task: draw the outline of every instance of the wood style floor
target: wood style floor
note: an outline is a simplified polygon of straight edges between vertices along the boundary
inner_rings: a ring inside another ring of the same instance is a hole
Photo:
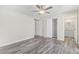
[[[77,44],[75,44],[71,39],[70,41],[65,39],[65,41],[60,41],[53,38],[49,39],[51,38],[33,38],[31,39],[30,39],[17,43],[3,47],[0,48],[0,54],[78,54],[79,52],[79,48]],[[67,43],[67,41],[68,41],[68,42]],[[70,42],[70,43],[69,44],[69,42]]]

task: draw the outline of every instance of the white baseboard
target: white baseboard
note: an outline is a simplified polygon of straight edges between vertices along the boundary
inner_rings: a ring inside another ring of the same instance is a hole
[[[14,44],[20,42],[30,39],[35,38],[33,37],[35,36],[24,39],[16,41],[15,41],[8,43],[1,45],[0,46],[1,47],[2,47]]]

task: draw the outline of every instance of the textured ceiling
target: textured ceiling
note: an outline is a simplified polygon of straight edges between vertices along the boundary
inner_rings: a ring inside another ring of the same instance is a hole
[[[12,10],[23,14],[26,15],[33,17],[37,17],[48,18],[53,16],[54,14],[62,12],[67,11],[72,9],[73,10],[79,7],[75,5],[76,6],[72,5],[73,6],[69,5],[71,6],[67,5],[53,5],[52,4],[53,8],[49,10],[50,14],[51,15],[47,14],[42,14],[40,17],[38,13],[34,12],[31,11],[36,10],[37,10],[36,6],[34,5],[8,5],[10,6],[6,5],[8,6],[5,5],[4,6],[0,6],[0,9],[5,10]]]

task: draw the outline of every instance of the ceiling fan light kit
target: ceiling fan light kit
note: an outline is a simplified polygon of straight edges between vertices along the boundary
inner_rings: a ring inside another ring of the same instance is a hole
[[[44,12],[46,11],[42,10],[38,12],[41,14],[46,13]]]
[[[38,12],[40,14],[44,14],[45,13],[49,14],[51,13],[47,10],[52,9],[52,6],[47,7],[44,5],[37,5],[35,6],[39,9],[32,12]]]

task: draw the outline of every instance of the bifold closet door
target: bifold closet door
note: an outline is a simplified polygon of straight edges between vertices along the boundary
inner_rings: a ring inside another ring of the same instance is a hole
[[[38,35],[39,33],[39,20],[35,19],[34,18],[35,22],[35,35]]]

